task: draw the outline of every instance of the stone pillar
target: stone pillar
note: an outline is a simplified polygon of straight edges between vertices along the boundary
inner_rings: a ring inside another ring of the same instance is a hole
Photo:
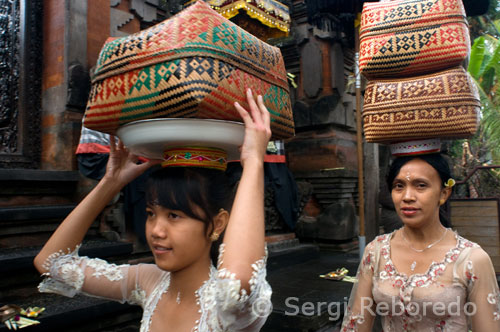
[[[363,158],[364,164],[364,178],[365,200],[364,198],[365,206],[365,231],[366,243],[368,243],[376,237],[379,233],[379,186],[380,188],[379,153],[378,144],[368,143],[364,142],[364,154]]]
[[[68,109],[69,88],[71,79],[69,75],[69,68],[76,65],[84,66],[82,70],[86,71],[87,37],[87,2],[76,0],[49,0],[44,2],[44,37],[43,52],[44,56],[43,67],[42,94],[42,145],[41,168],[45,170],[71,170],[76,169],[76,159],[74,153],[78,141],[82,114]]]

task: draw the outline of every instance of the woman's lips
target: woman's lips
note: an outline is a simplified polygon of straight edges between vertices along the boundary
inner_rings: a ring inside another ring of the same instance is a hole
[[[412,216],[416,214],[419,210],[419,209],[412,207],[402,207],[401,210],[402,214],[406,216]]]

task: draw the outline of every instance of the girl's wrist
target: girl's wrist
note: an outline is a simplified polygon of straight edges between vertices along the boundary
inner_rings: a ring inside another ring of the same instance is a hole
[[[97,186],[98,187],[102,190],[104,190],[114,196],[120,192],[124,186],[125,185],[122,185],[117,181],[113,179],[107,178],[105,175],[100,181]]]

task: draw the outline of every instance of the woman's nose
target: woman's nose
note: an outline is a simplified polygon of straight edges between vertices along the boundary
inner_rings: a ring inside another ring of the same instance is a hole
[[[415,198],[414,193],[410,186],[407,186],[404,191],[403,194],[403,200],[406,201],[413,201]]]

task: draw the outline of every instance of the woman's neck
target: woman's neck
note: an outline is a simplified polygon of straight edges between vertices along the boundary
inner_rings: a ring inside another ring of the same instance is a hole
[[[440,223],[439,218],[431,223],[426,224],[418,227],[412,227],[405,225],[402,230],[406,239],[410,241],[414,246],[419,244],[424,245],[428,245],[441,238],[445,231],[445,227]]]

